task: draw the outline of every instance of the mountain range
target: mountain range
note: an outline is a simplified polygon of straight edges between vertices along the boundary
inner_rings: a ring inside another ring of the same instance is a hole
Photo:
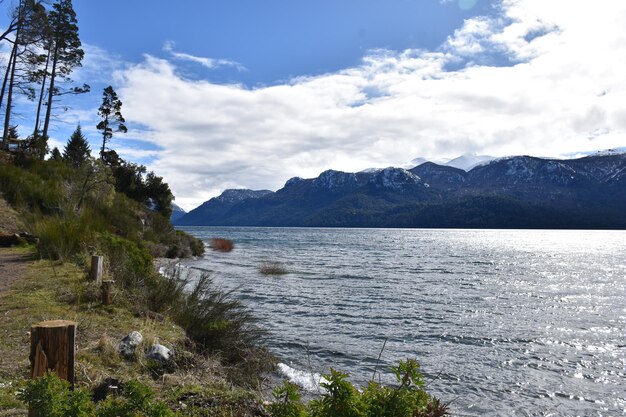
[[[187,212],[182,208],[176,204],[172,202],[172,213],[169,219],[173,222],[184,216]]]
[[[502,228],[577,228],[626,229],[626,153],[608,152],[575,159],[566,160],[519,156],[496,159],[482,155],[456,162],[474,167],[467,170],[454,167],[454,160],[443,165],[427,161],[408,169],[398,168],[372,169],[356,173],[329,170],[312,179],[290,178],[279,191],[259,190],[227,190],[174,221],[176,225],[282,226],[291,227],[381,227]]]

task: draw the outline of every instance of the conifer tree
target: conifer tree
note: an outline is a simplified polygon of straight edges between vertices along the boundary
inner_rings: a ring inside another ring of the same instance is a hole
[[[62,93],[56,83],[60,81],[71,82],[69,76],[75,67],[80,67],[84,54],[79,37],[76,14],[73,8],[71,0],[59,0],[53,7],[48,16],[50,35],[49,41],[46,46],[50,52],[49,61],[50,69],[47,75],[49,82],[47,93],[46,110],[42,132],[42,137],[47,137],[53,104],[54,97],[64,94],[77,94],[89,91],[89,86],[85,84],[81,87],[72,88]]]
[[[43,29],[46,19],[46,11],[40,2],[35,0],[20,0],[14,12],[15,27],[14,32],[14,40],[9,40],[12,44],[0,93],[0,108],[5,102],[5,92],[6,94],[6,103],[4,111],[4,126],[2,134],[4,147],[7,147],[8,130],[11,124],[14,92],[22,93],[29,99],[34,99],[34,90],[31,86],[32,79],[31,75],[37,72],[37,68],[39,64],[37,51],[45,34]]]
[[[55,161],[59,161],[63,160],[63,158],[58,148],[56,147],[54,147],[51,153],[50,159]]]
[[[98,111],[98,115],[102,118],[100,122],[96,126],[98,130],[102,132],[102,144],[100,154],[101,159],[103,159],[106,149],[107,142],[111,140],[114,132],[118,132],[127,133],[127,128],[125,125],[125,120],[121,112],[122,104],[112,86],[107,86],[103,92],[103,101]]]
[[[66,145],[63,152],[63,158],[71,167],[81,167],[90,157],[90,148],[86,139],[82,133],[80,123],[71,136]]]

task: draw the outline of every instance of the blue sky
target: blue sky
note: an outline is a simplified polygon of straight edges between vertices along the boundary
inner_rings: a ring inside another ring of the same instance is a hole
[[[468,153],[502,156],[522,154],[561,157],[626,146],[626,30],[626,1],[573,2],[568,0],[322,0],[313,2],[240,0],[218,1],[110,0],[105,3],[88,0],[74,0],[86,56],[82,67],[73,74],[74,80],[92,85],[92,93],[66,100],[57,109],[51,132],[51,144],[62,147],[79,121],[95,149],[99,148],[96,114],[103,88],[111,83],[121,97],[130,132],[115,137],[109,145],[127,159],[144,163],[169,183],[180,206],[190,209],[227,188],[278,189],[292,176],[313,177],[327,169],[355,171],[373,167],[402,166],[418,156],[438,160]],[[22,101],[15,110],[23,135],[30,131],[32,104]],[[3,1],[0,26],[6,25],[5,10],[13,1]]]
[[[328,0],[306,1],[273,0],[185,1],[178,7],[172,7],[172,1],[107,1],[107,11],[117,11],[115,18],[102,21],[102,7],[97,1],[75,1],[75,7],[81,23],[81,37],[86,42],[98,46],[131,62],[141,60],[143,53],[164,57],[163,44],[173,42],[177,51],[194,56],[235,61],[246,68],[242,71],[226,66],[220,71],[184,66],[187,76],[221,82],[243,83],[249,86],[274,84],[297,76],[321,74],[341,70],[358,64],[367,51],[374,49],[404,50],[410,48],[437,49],[454,29],[461,26],[465,18],[492,12],[494,3],[465,1],[463,8],[451,2],[442,3],[437,0]]]

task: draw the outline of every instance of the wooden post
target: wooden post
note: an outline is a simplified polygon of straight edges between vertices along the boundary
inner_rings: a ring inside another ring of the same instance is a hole
[[[90,279],[99,283],[102,282],[104,257],[102,256],[92,255],[91,262]]]
[[[31,342],[30,351],[31,375],[32,379],[42,376],[48,371],[56,373],[59,378],[66,380],[73,386],[74,384],[74,368],[75,346],[76,322],[61,320],[54,321],[46,321],[31,326]]]
[[[102,281],[102,303],[105,305],[110,305],[112,302],[112,297],[111,292],[114,282],[113,280],[106,280]]]

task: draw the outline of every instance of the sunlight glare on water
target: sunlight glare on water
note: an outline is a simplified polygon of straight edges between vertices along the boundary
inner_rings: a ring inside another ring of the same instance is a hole
[[[617,415],[626,413],[626,266],[626,231],[411,230],[240,228],[191,227],[183,229],[206,240],[217,235],[235,240],[233,253],[207,252],[203,259],[186,262],[187,267],[209,270],[218,285],[231,290],[259,316],[270,331],[269,346],[282,362],[285,376],[303,379],[310,373],[321,374],[333,367],[350,373],[355,384],[365,384],[371,378],[383,343],[387,339],[380,369],[385,370],[400,359],[417,358],[429,383],[429,390],[451,403],[456,415],[520,415],[553,413],[557,415]],[[264,276],[257,271],[260,263],[277,260],[290,271],[286,276]],[[381,380],[392,384],[393,376],[384,371]]]

